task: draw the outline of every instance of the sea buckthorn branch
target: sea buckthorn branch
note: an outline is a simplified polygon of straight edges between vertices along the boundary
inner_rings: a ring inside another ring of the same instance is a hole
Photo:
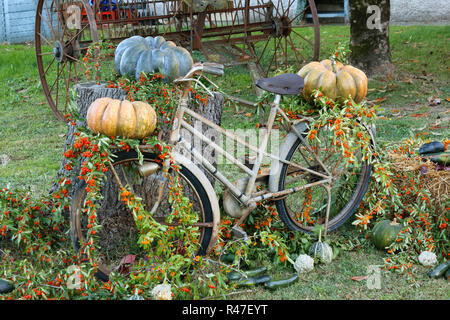
[[[366,124],[365,128],[370,128],[376,120],[376,108],[363,103],[357,104],[350,98],[340,103],[327,98],[318,90],[314,93],[317,110],[315,119],[311,124],[306,138],[310,141],[319,143],[319,129],[326,127],[334,132],[333,143],[339,146],[343,156],[351,163],[355,160],[354,155],[355,151],[361,152],[363,159],[372,166],[372,176],[368,191],[356,214],[353,222],[360,230],[368,232],[377,220],[396,218],[403,226],[397,239],[387,251],[389,257],[385,259],[387,270],[405,271],[410,269],[418,253],[426,250],[439,252],[444,259],[449,256],[449,247],[446,243],[445,229],[448,228],[446,218],[442,215],[433,215],[436,204],[418,177],[413,174],[401,173],[395,170],[389,157],[389,152],[395,152],[421,161],[415,150],[419,147],[418,141],[409,139],[399,146],[392,148],[384,148],[385,152],[381,155],[371,145],[371,138],[367,131],[361,124]]]
[[[94,81],[97,83],[99,83],[101,79],[102,67],[102,62],[109,60],[114,56],[114,52],[115,48],[109,41],[103,40],[99,40],[101,41],[91,43],[88,47],[85,54],[81,59],[81,63],[79,65],[84,74],[86,81]]]
[[[398,235],[396,240],[387,250],[388,256],[385,260],[386,269],[401,272],[409,272],[413,264],[417,262],[417,255],[424,251],[435,252],[440,259],[448,259],[450,253],[447,236],[448,232],[448,226],[445,219],[448,219],[448,209],[445,209],[445,201],[439,205],[424,184],[422,175],[418,175],[413,172],[403,171],[396,169],[390,155],[402,156],[406,159],[410,159],[420,163],[421,159],[414,151],[424,142],[417,140],[407,139],[402,144],[385,148],[386,152],[378,157],[374,169],[369,189],[364,199],[353,223],[364,230],[369,230],[377,220],[396,218],[403,226]]]

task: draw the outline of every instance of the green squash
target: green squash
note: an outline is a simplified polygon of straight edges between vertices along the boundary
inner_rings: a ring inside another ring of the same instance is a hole
[[[297,281],[299,277],[297,273],[285,279],[273,280],[272,280],[265,283],[264,286],[266,289],[273,290],[280,288],[285,287],[296,282]]]
[[[236,284],[236,287],[240,288],[241,287],[252,287],[256,285],[263,285],[267,282],[271,281],[271,280],[270,276],[266,275],[261,275],[263,276],[255,277],[249,277],[245,279],[245,278],[240,279]]]
[[[163,36],[150,37],[133,36],[122,41],[116,48],[114,61],[116,71],[121,75],[133,76],[138,80],[141,73],[145,72],[149,73],[153,72],[162,74],[165,82],[170,82],[179,77],[186,75],[193,65],[193,60],[191,55],[185,48],[179,47],[172,41],[166,41]]]
[[[450,260],[449,260],[440,264],[429,270],[428,275],[429,277],[434,278],[438,278],[444,276],[449,269],[450,271]]]
[[[433,141],[433,142],[426,143],[420,146],[419,150],[419,154],[424,155],[429,154],[440,153],[445,151],[445,145],[441,142],[437,141]]]
[[[378,249],[384,249],[392,244],[396,240],[397,236],[400,231],[402,227],[398,222],[394,221],[387,220],[383,220],[377,223],[374,227],[371,233],[371,239],[372,241]]]
[[[430,160],[433,162],[442,166],[450,166],[450,152],[445,152],[436,156],[430,157]]]

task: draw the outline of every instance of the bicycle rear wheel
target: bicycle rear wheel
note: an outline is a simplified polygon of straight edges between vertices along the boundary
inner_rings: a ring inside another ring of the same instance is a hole
[[[342,155],[341,146],[333,144],[334,132],[326,127],[317,130],[317,139],[308,142],[313,151],[332,175],[332,183],[330,184],[331,196],[329,219],[327,232],[332,232],[338,228],[351,217],[359,205],[367,190],[372,167],[364,161],[361,151],[355,151],[356,160],[351,164],[346,157]],[[291,230],[311,233],[316,224],[325,225],[328,202],[328,191],[323,184],[317,184],[288,195],[275,202],[277,210],[281,219]],[[322,178],[292,165],[283,163],[278,186],[279,191],[298,187],[320,181]],[[325,171],[308,151],[302,141],[298,138],[293,144],[284,160],[292,162],[319,173],[326,174]]]
[[[96,276],[103,281],[108,281],[111,270],[118,267],[121,259],[128,254],[134,254],[138,258],[147,258],[148,252],[144,252],[138,245],[139,232],[136,227],[132,214],[119,199],[120,188],[112,174],[108,172],[106,180],[101,189],[103,200],[97,213],[99,221],[102,227],[99,231],[99,240],[100,254]],[[179,166],[179,171],[170,170],[169,175],[179,175],[183,191],[183,196],[187,197],[192,205],[192,210],[198,215],[198,220],[188,237],[193,245],[197,246],[196,255],[205,255],[213,243],[215,243],[213,218],[211,202],[204,187],[193,173],[183,166]],[[151,210],[158,193],[159,183],[163,182],[165,178],[161,165],[157,172],[145,178],[137,173],[138,157],[135,151],[116,153],[113,165],[123,186],[130,185],[136,195],[141,198],[147,211]],[[85,241],[88,229],[88,217],[82,211],[86,196],[86,190],[83,184],[75,193],[72,200],[71,215],[71,236],[74,249],[78,252]],[[166,182],[160,205],[152,217],[162,224],[166,224],[166,217],[173,211],[169,199],[168,187]],[[183,254],[183,239],[171,239],[174,251],[179,254]],[[157,155],[152,153],[144,153],[144,164],[156,163]],[[179,226],[179,223],[171,223],[170,226]]]

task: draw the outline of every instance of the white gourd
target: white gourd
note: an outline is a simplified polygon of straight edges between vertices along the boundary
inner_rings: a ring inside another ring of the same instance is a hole
[[[311,271],[314,269],[314,259],[310,257],[311,256],[304,254],[300,254],[295,261],[294,266],[294,268],[299,274]]]

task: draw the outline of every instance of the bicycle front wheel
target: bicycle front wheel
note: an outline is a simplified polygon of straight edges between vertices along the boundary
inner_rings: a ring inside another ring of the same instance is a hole
[[[288,195],[275,202],[278,213],[283,222],[292,230],[311,233],[316,224],[325,225],[327,209],[329,206],[329,218],[327,232],[332,232],[341,226],[344,222],[350,218],[358,207],[367,190],[372,167],[364,160],[361,151],[355,152],[356,160],[350,162],[342,153],[341,147],[334,142],[334,131],[324,127],[317,130],[317,139],[308,142],[312,150],[319,160],[324,164],[332,178],[330,183],[320,183],[321,177],[291,164],[284,163],[281,168],[281,173],[278,185],[278,191],[310,185],[310,186]],[[292,145],[285,159],[290,162],[324,175],[328,174],[309,151],[299,138]],[[330,202],[327,186],[330,190]]]
[[[108,172],[101,189],[103,199],[97,214],[100,225],[98,244],[100,248],[97,277],[102,280],[108,281],[110,272],[119,266],[122,258],[129,254],[134,254],[138,258],[148,259],[148,253],[139,247],[138,242],[139,232],[136,227],[132,214],[119,198],[120,186],[112,173]],[[139,172],[139,163],[137,153],[133,151],[117,153],[113,165],[122,186],[129,185],[137,197],[141,198],[146,210],[151,211],[158,196],[161,183],[164,183],[162,196],[159,207],[153,214],[153,218],[160,223],[173,227],[182,225],[174,220],[171,224],[166,224],[166,218],[172,211],[172,202],[169,198],[169,179],[162,171],[162,166],[158,165],[157,171],[147,177],[143,177]],[[191,245],[196,246],[196,255],[205,255],[215,241],[215,236],[211,202],[204,187],[196,176],[184,166],[179,166],[179,171],[169,170],[171,177],[179,176],[183,196],[187,198],[197,216],[197,221],[189,231],[189,235],[185,235],[183,239],[170,239],[173,250],[178,254],[183,254],[186,240]],[[88,230],[88,217],[83,211],[83,207],[86,200],[86,187],[82,184],[75,193],[72,200],[71,215],[71,236],[74,248],[78,252],[85,241]],[[157,155],[152,153],[144,153],[144,165],[153,163],[157,163]]]

